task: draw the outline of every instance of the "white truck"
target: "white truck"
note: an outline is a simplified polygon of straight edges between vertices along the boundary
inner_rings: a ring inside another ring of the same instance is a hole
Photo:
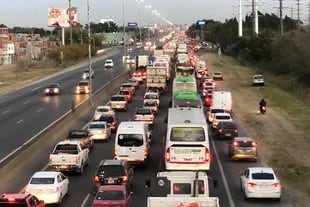
[[[148,66],[146,70],[146,87],[149,88],[156,88],[158,89],[160,93],[164,92],[166,85],[167,75],[167,69],[166,67],[158,66]]]
[[[74,171],[78,173],[82,174],[84,170],[84,167],[88,164],[89,160],[89,150],[88,148],[84,148],[81,146],[81,142],[78,140],[65,140],[58,143],[57,143],[49,157],[49,167],[57,171]]]
[[[136,67],[134,71],[133,72],[132,76],[142,76],[142,80],[145,80],[146,78],[146,68],[149,64],[149,57],[146,55],[140,55],[136,56]]]
[[[147,200],[147,207],[159,207],[157,206],[164,207],[220,207],[219,202],[219,198],[217,197],[148,197]]]

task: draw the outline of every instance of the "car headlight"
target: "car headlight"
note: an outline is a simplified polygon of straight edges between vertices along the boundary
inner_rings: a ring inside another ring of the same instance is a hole
[[[57,89],[56,87],[54,90],[55,93],[58,93],[59,91],[58,87]]]
[[[49,91],[49,89],[45,89],[45,93],[48,93]]]

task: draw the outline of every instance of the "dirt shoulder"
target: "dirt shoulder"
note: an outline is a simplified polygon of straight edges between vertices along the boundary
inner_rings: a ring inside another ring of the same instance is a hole
[[[219,70],[223,72],[224,80],[220,83],[222,89],[231,91],[233,98],[233,109],[234,117],[241,122],[247,134],[257,140],[259,144],[259,157],[266,165],[271,166],[275,169],[285,187],[288,194],[289,198],[295,206],[307,206],[310,201],[310,149],[309,136],[310,122],[309,118],[310,114],[310,107],[297,100],[293,96],[282,91],[269,83],[263,87],[251,87],[251,78],[255,71],[254,69],[240,65],[237,61],[230,57],[224,56],[219,57],[214,53],[208,53],[200,57],[205,60],[209,69],[211,75],[214,70]],[[260,114],[258,108],[258,103],[263,96],[268,101],[267,112],[264,116]],[[279,99],[289,105],[291,101],[292,107],[298,107],[304,109],[298,113],[295,111],[288,111],[279,103]],[[304,115],[309,113],[309,117]]]

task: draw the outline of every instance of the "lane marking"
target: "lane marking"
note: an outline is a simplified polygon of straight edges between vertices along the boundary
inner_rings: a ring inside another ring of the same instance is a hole
[[[20,120],[15,123],[18,124],[19,124],[23,122],[25,120],[23,119]]]
[[[216,159],[219,166],[220,173],[222,178],[225,189],[225,191],[227,195],[229,203],[229,206],[231,207],[235,207],[234,201],[233,201],[231,192],[229,188],[228,183],[225,176],[222,164],[219,158],[218,152],[216,148],[216,146],[213,139],[211,139],[211,144],[212,144]]]
[[[23,103],[23,104],[27,104],[31,101],[28,100]]]
[[[36,112],[40,112],[44,109],[42,108],[41,108],[36,111]]]
[[[35,91],[41,88],[43,86],[39,86],[35,88],[30,89],[33,91]]]
[[[6,111],[1,112],[4,114],[5,114],[9,112],[10,112],[10,110],[6,110]]]
[[[87,195],[83,201],[81,205],[81,207],[84,207],[86,204],[90,196],[90,194],[87,194]]]

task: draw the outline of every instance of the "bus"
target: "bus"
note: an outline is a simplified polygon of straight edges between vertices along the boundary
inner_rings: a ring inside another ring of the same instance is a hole
[[[165,166],[166,170],[199,170],[208,171],[210,168],[210,151],[209,142],[208,127],[206,121],[205,115],[201,111],[201,109],[184,107],[180,107],[178,108],[169,108],[168,114],[167,125],[167,131],[165,145]]]
[[[191,77],[195,77],[195,71],[194,67],[190,66],[183,66],[177,65],[175,69],[175,75],[176,77],[183,76]]]
[[[173,95],[177,95],[179,93],[183,91],[192,92],[198,93],[197,92],[197,88],[196,79],[193,77],[186,77],[180,76],[182,77],[178,77],[174,78],[173,83],[172,89],[172,93]]]
[[[203,109],[203,103],[200,96],[197,92],[182,91],[175,95],[173,95],[172,102],[172,108],[177,107],[188,107],[199,108]]]

